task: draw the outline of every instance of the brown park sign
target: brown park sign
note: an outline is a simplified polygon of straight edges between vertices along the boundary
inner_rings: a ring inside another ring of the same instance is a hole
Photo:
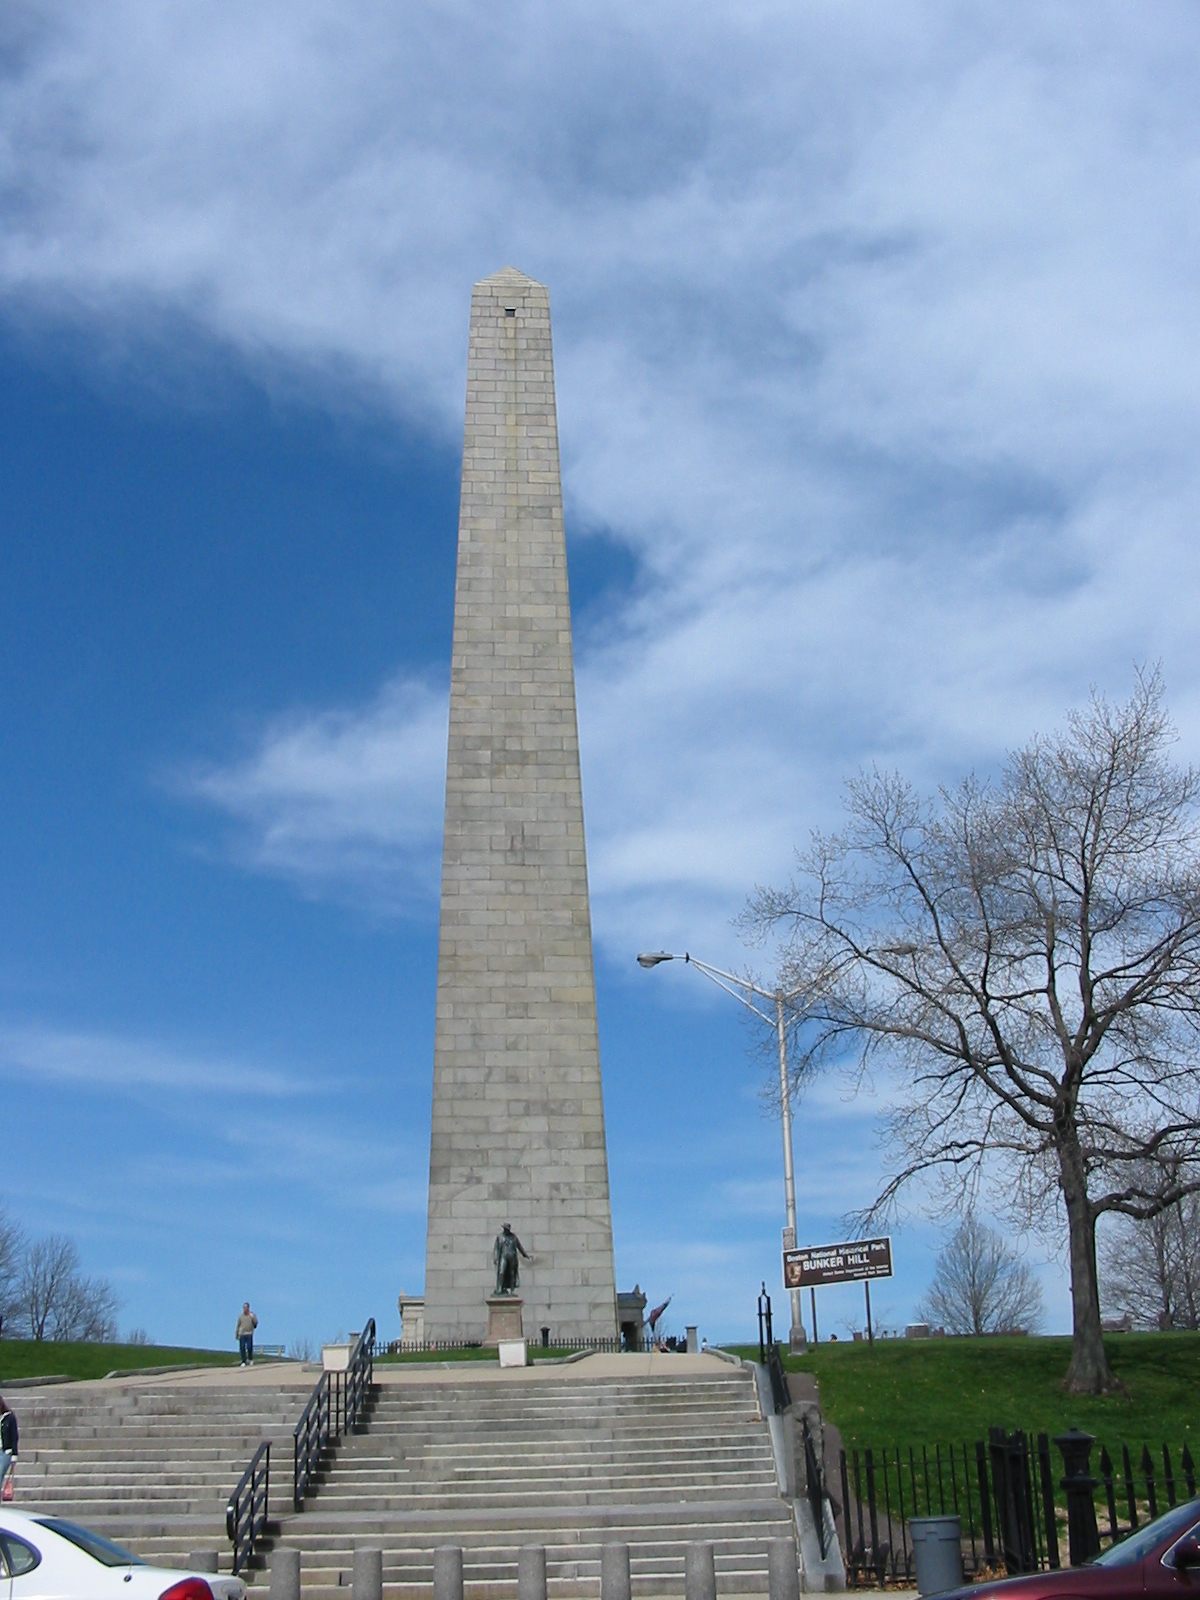
[[[817,1287],[893,1276],[890,1237],[786,1250],[783,1254],[783,1274],[785,1288]]]

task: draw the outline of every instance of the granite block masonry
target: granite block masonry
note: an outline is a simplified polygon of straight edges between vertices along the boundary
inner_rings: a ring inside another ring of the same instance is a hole
[[[519,1263],[526,1336],[548,1325],[552,1338],[614,1338],[618,1327],[597,1024],[548,292],[524,274],[507,269],[475,285],[471,305],[452,667],[438,972],[424,1330],[429,1340],[483,1339],[494,1280],[492,1244],[503,1223],[510,1222],[532,1259]]]

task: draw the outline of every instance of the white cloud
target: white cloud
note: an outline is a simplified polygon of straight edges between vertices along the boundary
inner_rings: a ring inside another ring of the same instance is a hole
[[[448,718],[447,698],[423,682],[398,680],[388,685],[366,709],[299,713],[274,721],[261,731],[248,751],[226,764],[197,765],[172,774],[168,781],[178,792],[222,810],[236,825],[230,845],[235,854],[253,868],[292,878],[311,890],[353,891],[373,905],[401,906],[432,901],[437,891]]]
[[[168,346],[181,319],[229,344],[268,379],[387,404],[453,443],[459,429],[469,282],[510,260],[552,285],[564,466],[572,528],[604,528],[637,553],[643,581],[601,628],[580,634],[580,705],[597,937],[614,955],[657,938],[731,953],[730,918],[753,882],[786,872],[791,845],[834,816],[842,777],[864,760],[896,761],[925,781],[983,762],[1098,684],[1123,692],[1135,659],[1161,659],[1178,704],[1192,706],[1200,681],[1195,635],[1199,288],[1194,271],[1200,131],[1193,90],[1200,24],[1183,4],[1135,16],[1109,6],[913,6],[886,16],[863,1],[705,8],[525,4],[503,14],[466,2],[334,10],[319,0],[246,8],[129,0],[103,9],[45,5],[12,41],[0,95],[0,287],[12,318],[72,317],[129,350],[150,326]],[[312,713],[270,727],[244,758],[190,773],[190,790],[236,818],[242,858],[317,890],[421,905],[434,885],[440,805],[439,695],[400,679],[370,706]]]
[[[200,1091],[238,1097],[287,1098],[307,1092],[304,1083],[282,1072],[233,1057],[208,1056],[192,1051],[182,1052],[154,1040],[41,1025],[0,1026],[0,1072],[48,1083],[99,1091],[151,1089],[188,1095]]]

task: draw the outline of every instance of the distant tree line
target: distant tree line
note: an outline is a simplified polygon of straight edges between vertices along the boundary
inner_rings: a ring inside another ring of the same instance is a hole
[[[77,1247],[68,1236],[54,1233],[30,1240],[22,1228],[0,1211],[0,1332],[4,1336],[39,1340],[109,1342],[117,1340],[117,1298],[111,1285],[105,1279],[89,1277],[82,1272]]]

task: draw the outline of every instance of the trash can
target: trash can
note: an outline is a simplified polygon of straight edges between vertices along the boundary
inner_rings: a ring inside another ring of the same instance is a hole
[[[911,1519],[908,1524],[913,1549],[917,1589],[922,1596],[935,1595],[961,1587],[963,1583],[960,1518],[946,1515]]]

